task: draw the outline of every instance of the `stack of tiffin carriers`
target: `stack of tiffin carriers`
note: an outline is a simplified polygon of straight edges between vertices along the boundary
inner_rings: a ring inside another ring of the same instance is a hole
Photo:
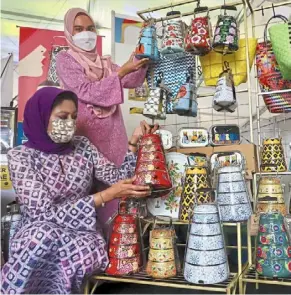
[[[135,177],[134,184],[137,185],[147,185],[151,187],[152,191],[152,197],[160,197],[169,194],[172,187],[171,180],[168,171],[166,163],[164,150],[162,144],[161,138],[159,134],[149,134],[143,136],[140,141],[140,145],[139,145],[137,161],[135,173],[136,179]]]

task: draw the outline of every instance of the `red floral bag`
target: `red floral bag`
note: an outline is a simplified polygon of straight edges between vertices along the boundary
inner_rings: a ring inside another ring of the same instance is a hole
[[[210,20],[208,15],[209,11],[208,12],[208,7],[197,7],[194,11],[194,18],[192,21],[185,38],[185,50],[195,55],[201,55],[199,56],[205,55],[211,51],[211,46],[210,42],[211,38],[211,27]],[[207,12],[207,16],[203,16],[195,17],[195,14],[203,12]]]
[[[267,29],[270,22],[272,20],[275,18],[280,18],[281,20],[288,21],[284,16],[279,15],[275,15],[269,19],[266,25],[264,33],[264,41],[257,44],[256,53],[256,57],[257,73],[258,79],[260,86],[262,92],[269,92],[274,91],[291,89],[291,80],[284,80],[281,73],[273,51],[271,42],[267,39]],[[290,91],[285,93],[281,93],[267,94],[263,95],[264,101],[268,109],[272,113],[280,113],[291,112],[291,95]]]

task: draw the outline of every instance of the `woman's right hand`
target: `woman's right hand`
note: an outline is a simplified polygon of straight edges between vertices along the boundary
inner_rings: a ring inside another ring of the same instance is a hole
[[[140,60],[136,61],[134,61],[134,52],[130,57],[128,61],[123,65],[119,68],[117,72],[120,78],[121,78],[130,73],[138,70],[145,65],[147,65],[149,61],[149,59],[148,58],[144,58]]]
[[[135,178],[131,178],[131,179],[122,180],[111,186],[109,189],[111,192],[114,199],[119,198],[131,196],[133,197],[142,198],[151,195],[151,191],[149,186],[134,185],[133,182]]]

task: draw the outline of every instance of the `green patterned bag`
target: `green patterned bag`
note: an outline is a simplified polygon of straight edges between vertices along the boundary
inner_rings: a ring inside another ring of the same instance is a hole
[[[270,39],[275,56],[277,61],[280,68],[280,71],[284,79],[291,80],[291,24],[286,17],[282,16],[281,17],[284,21],[284,23],[276,24],[269,28]]]

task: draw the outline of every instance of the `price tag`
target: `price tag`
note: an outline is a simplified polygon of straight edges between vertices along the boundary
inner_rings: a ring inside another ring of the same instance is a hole
[[[11,190],[12,188],[12,184],[10,178],[8,167],[7,165],[1,165],[1,190]]]
[[[257,235],[259,231],[259,224],[260,216],[257,214],[252,214],[250,222],[250,229],[249,229],[251,237],[252,236],[257,236]]]

